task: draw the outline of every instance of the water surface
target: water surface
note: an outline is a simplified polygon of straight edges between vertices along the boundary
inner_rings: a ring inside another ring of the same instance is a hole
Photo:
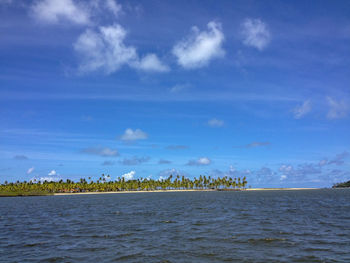
[[[146,193],[90,195],[0,198],[0,262],[230,262],[350,262],[350,189],[326,189],[324,190],[271,191]]]

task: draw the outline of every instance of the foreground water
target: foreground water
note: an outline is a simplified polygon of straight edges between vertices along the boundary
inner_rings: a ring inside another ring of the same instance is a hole
[[[0,262],[350,262],[350,189],[330,189],[326,190],[219,192],[142,193],[93,195],[0,198]]]

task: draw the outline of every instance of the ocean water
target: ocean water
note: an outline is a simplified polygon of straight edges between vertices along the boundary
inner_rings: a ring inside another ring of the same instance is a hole
[[[89,195],[32,197],[0,198],[0,262],[202,262],[346,262],[350,262],[350,189],[327,189],[323,190],[277,191],[208,192],[146,193]]]

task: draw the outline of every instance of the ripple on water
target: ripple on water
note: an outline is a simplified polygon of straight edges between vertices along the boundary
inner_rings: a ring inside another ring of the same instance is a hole
[[[196,262],[200,263],[221,262],[350,262],[350,257],[348,253],[350,230],[350,208],[350,191],[315,190],[315,191],[214,192],[165,193],[163,194],[97,195],[11,199],[0,199],[0,261],[5,263],[14,262],[163,262]]]

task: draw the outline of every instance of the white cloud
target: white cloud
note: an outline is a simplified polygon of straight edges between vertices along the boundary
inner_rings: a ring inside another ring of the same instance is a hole
[[[48,174],[48,176],[56,176],[57,174],[58,173],[54,170],[51,170]]]
[[[36,168],[32,167],[28,169],[26,173],[28,174],[28,175],[32,173],[35,169]]]
[[[330,97],[327,97],[327,101],[329,108],[329,110],[327,114],[327,118],[330,119],[338,119],[346,117],[348,113],[349,107],[348,103],[345,102],[347,101],[341,100],[343,101],[338,101]]]
[[[190,160],[187,164],[187,165],[192,166],[199,166],[208,165],[212,162],[211,161],[209,158],[205,157],[201,157],[196,160]]]
[[[192,27],[192,34],[186,39],[180,42],[175,45],[172,51],[177,58],[177,63],[186,69],[192,69],[202,67],[208,65],[209,61],[215,58],[219,58],[224,56],[225,52],[222,47],[222,44],[224,40],[224,35],[222,31],[221,24],[213,21],[210,21],[207,26],[209,31],[201,31],[196,27]]]
[[[134,171],[130,171],[130,172],[123,174],[122,177],[126,180],[131,180],[135,177],[133,176],[137,173]]]
[[[215,118],[208,121],[208,125],[212,127],[222,127],[224,125],[224,121],[223,120],[215,119]]]
[[[86,148],[81,150],[82,153],[90,154],[94,155],[98,155],[104,157],[116,157],[120,155],[116,149],[112,149],[107,147],[89,147],[91,148]]]
[[[280,180],[282,181],[287,179],[287,176],[285,175],[281,175]]]
[[[33,15],[36,19],[45,22],[55,24],[60,22],[64,20],[77,24],[84,25],[89,24],[89,13],[85,5],[79,4],[72,0],[42,0],[37,2],[31,7]]]
[[[311,104],[310,100],[305,100],[302,105],[297,106],[292,110],[295,119],[299,119],[301,118],[311,111]]]
[[[141,129],[137,129],[133,130],[129,128],[127,129],[126,129],[124,133],[121,137],[121,140],[126,141],[131,141],[147,139],[148,137],[147,133],[143,132]]]
[[[51,182],[56,182],[62,179],[57,177],[52,177],[50,176],[48,177],[32,178],[31,181],[36,182],[46,182],[44,181]]]
[[[126,65],[140,70],[158,72],[164,72],[169,70],[169,68],[161,62],[155,54],[147,54],[140,60],[135,47],[126,45],[124,41],[127,34],[126,30],[120,24],[115,24],[110,26],[101,26],[97,32],[90,29],[88,29],[83,33],[79,37],[75,43],[74,48],[81,57],[80,71],[84,73],[94,71],[101,70],[109,74],[119,70],[122,66]]]
[[[162,63],[159,59],[155,54],[148,54],[140,60],[132,64],[132,66],[138,69],[151,72],[151,71],[156,72],[166,72],[170,70],[168,66]]]
[[[106,0],[105,3],[105,4],[107,8],[108,9],[116,16],[118,16],[122,9],[122,6],[115,1],[113,0]]]
[[[245,19],[241,26],[241,31],[243,38],[243,42],[245,45],[254,47],[261,51],[262,50],[269,44],[270,40],[270,33],[266,24],[259,19],[252,19],[249,18]]]
[[[177,93],[184,90],[188,89],[192,86],[189,84],[178,84],[174,86],[169,89],[170,92],[173,93]]]

